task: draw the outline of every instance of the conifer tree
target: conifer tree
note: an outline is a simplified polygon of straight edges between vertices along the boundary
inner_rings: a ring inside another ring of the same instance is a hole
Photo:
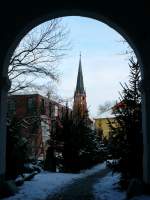
[[[87,114],[86,112],[84,116],[81,116],[78,112],[75,117],[74,115],[69,113],[69,109],[67,105],[61,119],[59,119],[60,121],[61,126],[58,126],[58,124],[55,120],[54,129],[50,136],[50,140],[49,142],[50,146],[48,149],[46,158],[45,163],[45,169],[48,170],[53,171],[57,164],[56,163],[57,158],[56,157],[54,152],[60,151],[59,152],[59,154],[62,154],[62,159],[63,171],[68,172],[77,172],[83,169],[91,167],[91,166],[100,162],[104,160],[103,159],[102,153],[103,154],[100,148],[100,138],[97,134],[96,131],[92,130],[92,129],[89,123],[89,118],[87,118]],[[58,149],[59,145],[61,148]],[[62,145],[63,143],[63,149],[62,147],[61,143]]]
[[[131,58],[129,65],[130,69],[129,84],[121,84],[122,88],[122,92],[120,93],[120,97],[119,101],[113,109],[113,111],[116,117],[115,117],[114,121],[117,126],[112,123],[113,122],[108,121],[110,128],[110,134],[111,136],[109,142],[109,146],[110,150],[115,158],[120,158],[120,170],[122,173],[122,178],[127,181],[134,177],[138,178],[142,178],[142,143],[141,112],[141,97],[139,89],[139,85],[141,77],[140,72],[140,68],[138,62]]]
[[[89,118],[87,118],[87,112],[82,118],[80,114],[78,116],[68,117],[66,115],[66,117],[63,124],[64,130],[63,128],[64,134],[64,160],[65,170],[67,171],[71,171],[76,172],[84,168],[87,168],[101,161],[102,161],[102,153],[100,150],[100,139],[94,130],[92,130],[90,124],[88,124],[89,122]]]
[[[20,125],[17,120],[16,117],[14,117],[7,126],[7,136],[6,155],[6,176],[9,180],[9,178],[14,178],[18,175],[23,173],[24,168],[24,164],[29,161],[30,157],[30,153],[31,147],[26,138],[23,137],[20,133]]]

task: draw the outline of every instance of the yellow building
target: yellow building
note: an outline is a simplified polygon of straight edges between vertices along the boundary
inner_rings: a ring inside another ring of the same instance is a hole
[[[115,123],[115,115],[112,114],[112,110],[111,109],[106,112],[101,114],[99,118],[95,118],[94,121],[95,119],[95,126],[97,130],[101,131],[102,135],[103,138],[107,138],[108,140],[109,136],[109,131],[110,131],[109,127],[108,120],[113,123]]]

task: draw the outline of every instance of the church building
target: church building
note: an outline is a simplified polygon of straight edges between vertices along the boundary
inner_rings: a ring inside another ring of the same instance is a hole
[[[82,118],[84,117],[88,118],[88,112],[86,98],[86,93],[84,87],[83,75],[82,71],[81,56],[80,54],[79,65],[77,78],[76,89],[74,95],[74,97],[73,112],[75,118],[77,116]]]

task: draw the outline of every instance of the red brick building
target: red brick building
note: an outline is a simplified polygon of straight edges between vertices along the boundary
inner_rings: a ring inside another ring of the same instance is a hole
[[[37,159],[41,158],[45,158],[47,146],[48,146],[47,140],[48,141],[51,133],[52,123],[57,120],[60,120],[62,116],[66,109],[66,107],[54,101],[49,100],[49,99],[38,94],[30,94],[28,95],[12,95],[8,97],[8,118],[10,119],[14,117],[16,118],[20,128],[20,131],[21,135],[25,137],[31,145],[32,149],[31,150],[31,157]],[[71,112],[71,109],[68,110]]]

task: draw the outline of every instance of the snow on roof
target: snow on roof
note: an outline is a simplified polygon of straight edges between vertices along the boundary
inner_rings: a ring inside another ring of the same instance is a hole
[[[115,118],[115,116],[112,112],[112,109],[110,109],[105,112],[101,114],[100,114],[99,118]]]

